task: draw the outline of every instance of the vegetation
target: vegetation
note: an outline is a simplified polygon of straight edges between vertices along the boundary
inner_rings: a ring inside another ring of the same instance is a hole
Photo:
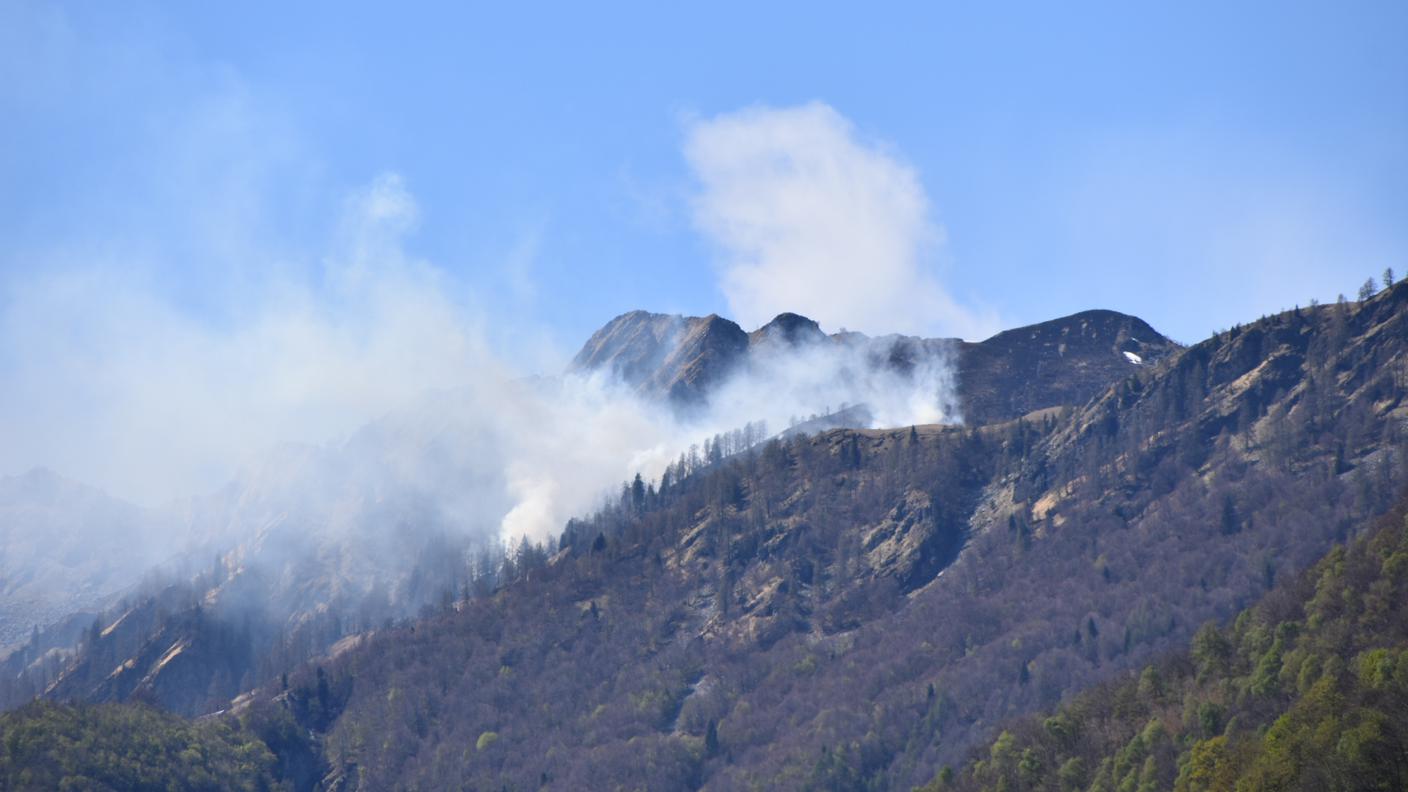
[[[194,723],[145,705],[63,705],[36,701],[16,711],[0,715],[0,788],[7,790],[87,790],[176,791],[271,790],[284,788],[275,776],[276,759],[261,739],[227,720],[211,720]]]
[[[492,597],[472,600],[432,620],[384,633],[327,665],[328,677],[352,692],[325,737],[332,768],[355,768],[362,783],[392,786],[718,787],[909,788],[959,760],[1002,720],[1055,705],[1064,694],[1138,668],[1189,640],[1200,623],[1229,619],[1388,508],[1405,471],[1401,425],[1408,290],[1399,288],[1367,302],[1284,314],[1219,335],[1161,367],[1142,370],[1081,409],[981,428],[831,433],[770,443],[722,462],[706,463],[661,487],[630,485],[612,508],[568,526],[559,553]],[[499,738],[480,752],[477,738],[492,730]]]
[[[921,427],[786,437],[761,443],[741,434],[709,440],[703,454],[688,454],[659,482],[627,482],[617,502],[582,520],[572,520],[555,546],[516,548],[493,565],[493,577],[459,570],[466,582],[413,622],[344,621],[339,630],[360,632],[307,665],[290,654],[281,670],[262,649],[253,706],[238,709],[240,722],[275,755],[277,776],[299,788],[712,788],[906,789],[932,781],[994,787],[1045,782],[1083,790],[1098,780],[1108,758],[1108,785],[1138,789],[1147,765],[1150,785],[1178,783],[1181,752],[1201,766],[1254,768],[1256,752],[1283,745],[1277,721],[1329,672],[1307,641],[1320,629],[1275,598],[1223,632],[1209,627],[1197,634],[1232,681],[1203,692],[1197,669],[1155,660],[1190,642],[1206,622],[1226,623],[1391,507],[1408,471],[1408,285],[1362,301],[1288,312],[1236,328],[1130,374],[1086,404],[973,428]],[[1130,678],[1136,710],[1140,695],[1160,703],[1137,717],[1135,733],[1114,719],[1062,737],[1064,754],[1016,726],[984,754],[985,770],[969,769],[943,779],[978,744],[1021,715],[1054,707],[1071,691]],[[240,627],[201,631],[191,608],[139,617],[175,630],[153,633],[138,629],[140,658],[165,657],[172,687],[206,695],[210,678],[197,637],[224,658]],[[1339,723],[1374,745],[1377,700],[1351,687],[1364,661],[1389,682],[1399,673],[1399,655],[1360,655],[1390,646],[1367,642],[1343,655],[1331,701],[1346,701]],[[128,651],[97,632],[65,666],[59,681],[82,677],[101,695],[133,695],[100,686]],[[1335,733],[1317,709],[1304,710],[1315,739]],[[1137,734],[1143,747],[1118,757]]]
[[[1276,591],[1224,629],[1210,623],[1199,630],[1187,650],[1081,696],[1048,717],[1028,717],[1008,726],[964,773],[936,778],[925,790],[1177,790],[1183,792],[1226,790],[1408,790],[1408,609],[1408,502],[1406,498],[1370,535],[1332,551],[1312,569]]]

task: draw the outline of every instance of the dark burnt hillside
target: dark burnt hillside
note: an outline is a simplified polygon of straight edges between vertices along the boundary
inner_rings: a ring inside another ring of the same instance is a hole
[[[514,584],[413,626],[385,631],[255,697],[266,707],[285,708],[321,733],[333,779],[369,787],[654,788],[905,788],[928,780],[1001,723],[1182,645],[1203,622],[1230,618],[1283,578],[1305,568],[1387,505],[1403,477],[1408,288],[1400,286],[1367,302],[1288,312],[1210,339],[1155,367],[1139,368],[1084,406],[975,430],[934,427],[878,432],[840,431],[775,443],[699,470],[663,489],[629,488],[618,506],[570,527],[552,560],[524,557]]]

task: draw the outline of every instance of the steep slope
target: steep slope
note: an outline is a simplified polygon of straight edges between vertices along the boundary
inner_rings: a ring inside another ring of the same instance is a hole
[[[681,406],[695,405],[704,399],[709,389],[729,376],[740,363],[748,347],[749,338],[737,324],[714,315],[702,318],[663,315],[634,311],[615,318],[591,336],[572,362],[571,369],[580,372],[605,371],[645,395],[667,399]]]
[[[923,790],[1051,790],[1136,788],[1190,790],[1248,788],[1400,789],[1408,780],[1408,612],[1393,606],[1408,594],[1408,499],[1402,499],[1371,533],[1329,553],[1305,574],[1295,576],[1223,629],[1207,623],[1194,636],[1191,647],[1080,695],[1050,716],[1026,717],[1011,723],[959,773],[945,766]],[[7,788],[50,788],[68,776],[131,784],[134,774],[179,786],[206,777],[220,778],[220,788],[268,788],[276,778],[296,789],[311,789],[323,769],[293,719],[323,723],[341,713],[348,697],[321,673],[299,680],[272,704],[242,705],[240,717],[194,726],[136,705],[72,708],[38,704],[0,718],[0,777],[9,779]],[[502,736],[484,730],[462,760],[472,762],[488,759]],[[333,787],[363,781],[360,768],[346,766],[330,779]],[[709,724],[697,753],[719,752],[717,725]],[[696,784],[698,777],[674,777],[679,787]],[[817,768],[838,765],[826,753]],[[700,690],[696,681],[686,701]]]
[[[204,541],[208,552],[184,555],[182,564],[153,577],[147,585],[123,592],[121,601],[98,616],[88,615],[76,636],[70,623],[37,633],[31,642],[0,660],[0,705],[14,706],[39,691],[59,700],[114,701],[140,695],[180,714],[197,715],[223,706],[234,695],[274,676],[352,632],[411,616],[458,590],[469,577],[466,565],[497,546],[497,520],[474,517],[506,511],[502,470],[491,470],[475,455],[490,438],[467,432],[453,411],[464,408],[450,394],[430,410],[393,414],[363,429],[339,447],[284,446],[252,466],[219,493],[185,502],[169,520]],[[493,567],[492,554],[481,565]]]
[[[1408,788],[1408,611],[1400,606],[1408,597],[1408,502],[1405,498],[1371,533],[1332,551],[1305,574],[1297,576],[1223,628],[1206,624],[1193,638],[1191,647],[1078,697],[1048,717],[1028,717],[1011,724],[960,773],[944,770],[925,790],[972,790],[1171,789],[1182,791],[1243,789],[1392,790]]]
[[[377,634],[322,665],[332,690],[346,690],[323,737],[334,778],[374,785],[703,788],[904,788],[924,782],[1011,716],[1054,705],[1065,692],[1120,674],[1186,642],[1200,623],[1229,618],[1386,508],[1404,477],[1404,373],[1408,368],[1408,290],[1401,286],[1368,302],[1282,314],[1207,340],[1159,366],[1142,367],[1081,408],[976,430],[930,427],[883,432],[838,431],[788,441],[709,467],[569,527],[557,558],[520,567],[515,582],[491,598],[472,599],[429,621]],[[310,690],[309,671],[290,690]],[[293,695],[266,689],[262,701]]]

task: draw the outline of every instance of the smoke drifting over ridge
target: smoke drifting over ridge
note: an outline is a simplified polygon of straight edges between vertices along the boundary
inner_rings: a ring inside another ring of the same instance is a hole
[[[916,171],[880,144],[860,138],[851,122],[828,105],[815,102],[788,108],[754,107],[697,121],[688,127],[685,153],[700,185],[694,204],[695,223],[719,248],[721,287],[738,321],[758,325],[784,310],[804,314],[830,327],[842,326],[872,332],[984,336],[995,330],[995,316],[973,312],[954,299],[939,280],[937,260],[946,232],[931,218],[929,202]]]
[[[213,491],[232,476],[246,492],[230,510],[211,513],[213,497],[194,518],[161,520],[167,546],[246,541],[281,514],[305,536],[361,536],[365,520],[405,501],[443,528],[481,539],[553,538],[568,518],[591,510],[637,471],[653,479],[683,450],[709,436],[761,420],[778,432],[792,419],[863,402],[877,425],[893,426],[955,419],[951,371],[942,349],[925,348],[907,372],[875,366],[871,348],[838,342],[763,353],[714,389],[706,409],[682,416],[600,372],[529,380],[490,347],[481,313],[455,292],[453,280],[431,263],[407,255],[401,241],[418,223],[418,206],[398,176],[388,173],[349,197],[339,237],[314,279],[279,278],[239,295],[240,304],[221,306],[219,321],[199,320],[182,312],[160,289],[120,265],[89,264],[13,281],[0,294],[0,354],[15,377],[0,399],[6,427],[0,466],[13,473],[39,463],[148,506]],[[834,232],[832,215],[804,216],[789,225],[788,235],[805,249],[820,249]],[[882,245],[884,257],[914,258],[894,245],[920,245],[922,235],[899,235]],[[812,106],[795,112],[826,125],[845,124],[832,110]],[[797,280],[773,282],[778,305],[789,305]],[[806,223],[814,220],[821,241],[805,242]],[[841,189],[841,183],[819,183],[817,191]]]

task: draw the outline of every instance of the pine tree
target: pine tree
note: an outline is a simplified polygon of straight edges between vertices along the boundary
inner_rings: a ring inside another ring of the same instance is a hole
[[[645,503],[645,486],[641,475],[637,473],[632,482],[630,492],[630,502],[634,511],[638,513],[643,511]]]

